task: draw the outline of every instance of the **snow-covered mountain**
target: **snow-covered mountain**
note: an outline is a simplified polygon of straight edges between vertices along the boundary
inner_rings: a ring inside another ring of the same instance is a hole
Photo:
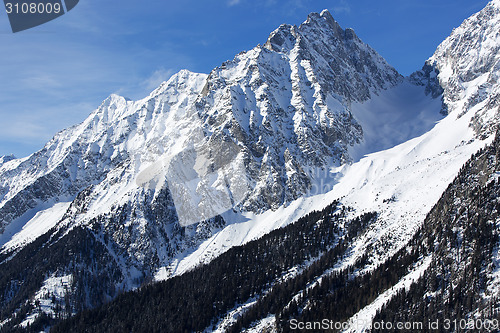
[[[226,252],[229,248],[247,243],[316,210],[322,210],[336,200],[349,209],[346,219],[372,212],[378,214],[363,233],[352,239],[339,270],[370,254],[362,270],[369,271],[390,258],[412,239],[435,203],[471,155],[492,141],[497,127],[500,104],[498,78],[500,74],[500,0],[495,0],[454,30],[419,71],[405,79],[379,55],[357,37],[352,29],[343,30],[327,11],[310,14],[301,26],[280,25],[264,43],[227,61],[207,75],[182,70],[143,99],[135,102],[113,94],[83,122],[59,133],[41,150],[24,159],[0,159],[0,263],[4,272],[0,279],[2,314],[0,323],[11,325],[32,323],[41,312],[63,317],[87,307],[93,307],[153,279],[161,280],[183,273]],[[27,271],[27,263],[37,268]],[[12,313],[23,313],[14,320]]]
[[[0,206],[2,237],[5,251],[33,238],[22,226],[37,224],[32,221],[53,211],[62,211],[71,205],[61,221],[52,221],[52,225],[73,227],[103,216],[126,214],[124,224],[135,230],[121,237],[127,238],[126,243],[116,240],[120,248],[132,251],[134,247],[141,247],[138,263],[152,265],[143,259],[146,250],[151,256],[158,251],[160,262],[165,263],[178,252],[175,239],[177,219],[184,225],[207,220],[236,206],[255,213],[277,208],[298,198],[310,191],[315,180],[314,171],[340,165],[352,160],[347,150],[363,140],[362,129],[350,112],[352,103],[365,101],[402,81],[402,77],[368,46],[360,41],[352,30],[342,30],[328,12],[312,15],[299,27],[283,25],[271,34],[266,44],[242,53],[206,75],[181,71],[142,100],[134,102],[112,94],[84,123],[60,132],[40,151],[27,158],[13,161],[0,169],[2,196]],[[157,223],[145,212],[160,200],[169,208],[162,212],[165,225],[154,227]],[[167,235],[158,243],[152,244],[151,233]],[[105,224],[110,234],[115,234],[117,225],[111,222]]]

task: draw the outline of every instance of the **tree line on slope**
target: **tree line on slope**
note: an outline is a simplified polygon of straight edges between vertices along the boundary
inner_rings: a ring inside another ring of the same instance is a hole
[[[105,295],[112,297],[116,293],[115,286],[122,278],[121,272],[104,247],[89,230],[83,227],[76,227],[66,234],[62,231],[58,232],[51,230],[23,248],[16,255],[0,264],[0,321],[9,320],[0,327],[0,332],[38,332],[46,327],[87,307],[100,305],[106,301]],[[54,296],[48,297],[54,304],[54,315],[43,314],[39,311],[33,301],[33,296],[42,287],[45,280],[50,277],[59,277],[71,274],[71,282],[68,286],[63,300],[58,299]],[[18,326],[25,320],[28,315],[34,311],[41,314],[37,319],[25,328]]]
[[[107,332],[143,331],[154,332],[187,332],[200,331],[217,325],[219,319],[233,308],[259,297],[290,269],[322,254],[343,243],[342,238],[346,233],[359,234],[373,215],[351,220],[347,219],[348,210],[344,207],[338,207],[337,201],[322,210],[313,212],[286,227],[275,230],[259,239],[250,242],[242,246],[232,248],[209,263],[179,276],[143,287],[136,291],[123,294],[108,304],[93,310],[82,312],[54,327],[51,332],[82,332],[86,331]]]

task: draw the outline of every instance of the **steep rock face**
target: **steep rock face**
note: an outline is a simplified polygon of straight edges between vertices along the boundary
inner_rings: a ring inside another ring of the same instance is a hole
[[[211,72],[197,105],[205,126],[212,135],[234,140],[243,150],[244,158],[254,192],[241,203],[245,210],[259,211],[277,207],[306,193],[311,185],[311,176],[306,172],[317,167],[342,164],[351,160],[346,149],[360,142],[363,137],[363,130],[350,113],[350,103],[367,101],[371,95],[400,83],[403,78],[372,49],[357,38],[352,29],[342,30],[327,11],[310,14],[305,22],[299,26],[282,25],[270,35],[265,45],[240,54]]]
[[[303,60],[307,61],[314,60],[310,65],[317,77],[317,84],[321,87],[320,92],[324,100],[326,95],[333,94],[349,102],[356,101],[360,102],[369,99],[372,93],[399,83],[402,77],[374,50],[362,42],[351,28],[343,30],[327,10],[320,13],[311,13],[306,21],[299,27],[287,25],[282,25],[271,34],[264,47],[270,50],[286,54],[294,61],[300,64]]]
[[[485,138],[493,134],[496,129],[493,124],[498,123],[500,103],[500,87],[499,83],[500,73],[500,1],[493,0],[482,10],[464,21],[461,26],[453,30],[452,34],[439,46],[434,54],[426,63],[423,69],[423,75],[427,80],[429,90],[435,93],[441,90],[435,85],[438,81],[443,90],[443,100],[448,111],[460,117],[468,111],[474,108],[479,111],[471,125],[479,138]]]

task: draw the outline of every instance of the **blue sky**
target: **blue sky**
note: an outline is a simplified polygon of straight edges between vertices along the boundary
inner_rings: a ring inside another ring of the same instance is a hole
[[[67,14],[44,25],[15,34],[11,32],[6,13],[0,12],[0,155],[14,154],[18,157],[24,157],[40,149],[58,131],[82,121],[112,92],[134,99],[142,98],[172,74],[183,68],[206,73],[241,51],[250,49],[265,42],[269,33],[282,23],[299,24],[305,20],[308,13],[328,9],[343,28],[352,27],[361,39],[370,45],[401,73],[407,75],[420,68],[442,40],[467,17],[483,8],[488,1],[466,0],[382,0],[378,1],[358,0],[293,0],[289,1],[267,0],[190,0],[176,1],[164,0],[132,1],[80,0],[79,4]]]

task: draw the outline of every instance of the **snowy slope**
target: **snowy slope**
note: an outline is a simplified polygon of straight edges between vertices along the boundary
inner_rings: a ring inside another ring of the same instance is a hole
[[[21,220],[19,220],[19,225],[22,225],[22,229],[18,231],[14,229],[16,223],[9,225],[3,235],[0,235],[0,243],[3,247],[3,251],[8,251],[13,248],[16,248],[32,241],[56,225],[63,217],[72,202],[59,202],[44,210],[38,211],[29,221],[25,223]],[[4,239],[10,239],[8,242],[3,242]]]
[[[353,103],[352,108],[352,113],[355,119],[359,122],[363,129],[363,141],[350,149],[350,154],[356,162],[367,154],[385,150],[422,135],[432,129],[437,122],[442,119],[443,115],[439,113],[441,106],[441,100],[428,95],[423,88],[406,80],[393,89],[389,89],[363,103]]]

